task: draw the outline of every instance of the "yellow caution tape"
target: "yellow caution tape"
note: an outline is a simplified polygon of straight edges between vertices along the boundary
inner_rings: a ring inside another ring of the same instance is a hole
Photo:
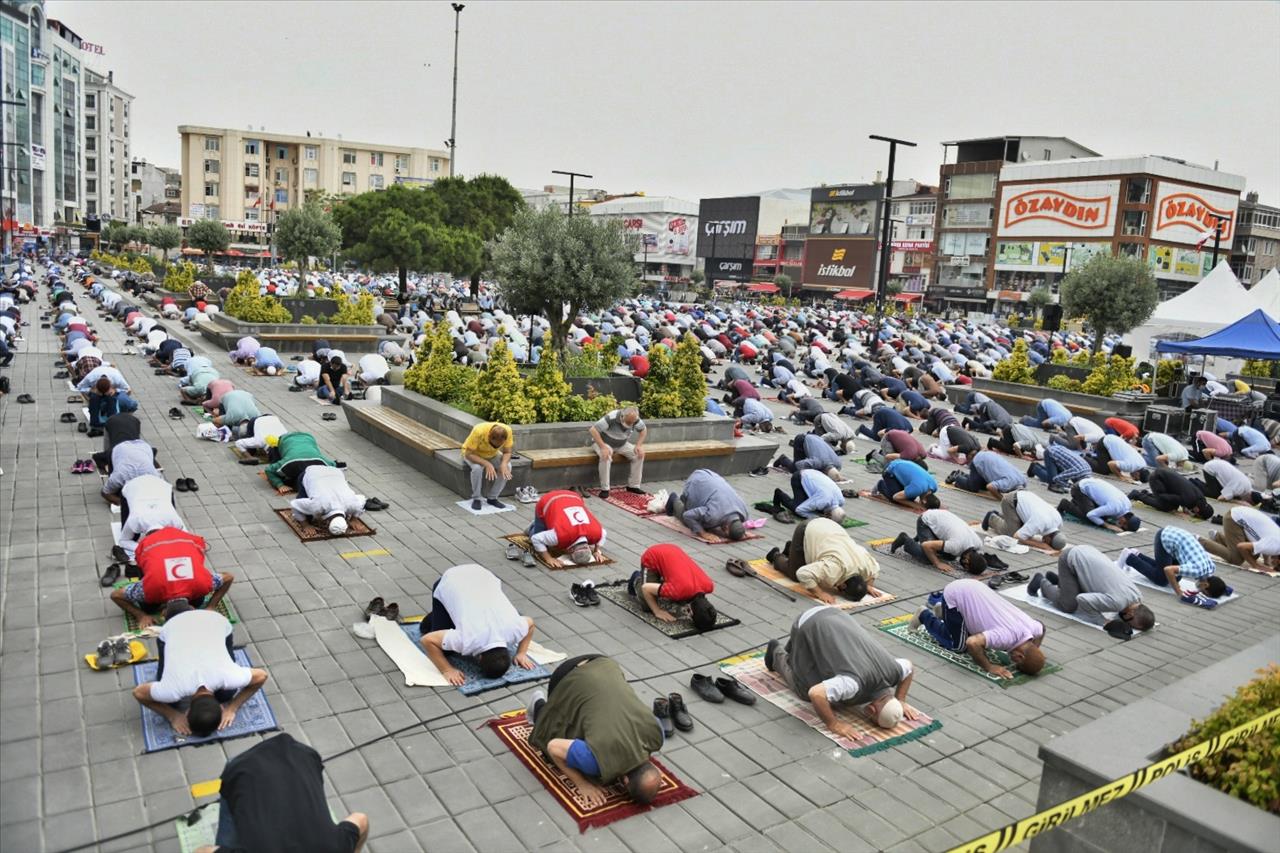
[[[344,552],[339,555],[344,559],[351,559],[363,557],[384,556],[390,555],[389,551],[383,548],[377,548],[365,551],[358,551]]]
[[[193,798],[199,798],[214,795],[220,793],[220,778],[197,783],[190,786],[191,793]]]
[[[1155,763],[1141,768],[1126,776],[1093,789],[1079,796],[1027,818],[1013,823],[952,849],[949,853],[996,853],[1053,829],[1150,784],[1182,768],[1219,752],[1271,725],[1280,721],[1280,707],[1202,743]]]

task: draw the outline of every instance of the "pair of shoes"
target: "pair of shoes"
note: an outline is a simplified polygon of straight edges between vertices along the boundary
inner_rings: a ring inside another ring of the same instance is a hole
[[[63,412],[60,417],[60,423],[74,423],[76,420],[74,413],[68,412]]]
[[[1004,578],[1006,582],[1026,583],[1030,581],[1027,576],[1017,571],[1010,572],[1006,572]]]
[[[364,508],[368,511],[381,511],[389,508],[390,504],[376,497],[371,497],[366,499]]]
[[[587,580],[580,583],[575,583],[571,585],[569,596],[571,601],[577,606],[582,607],[599,605],[600,601],[599,595],[595,590],[593,581]]]
[[[696,694],[707,701],[719,704],[727,698],[745,705],[755,705],[757,696],[735,678],[728,676],[712,678],[707,676],[695,673],[691,678],[690,686]]]
[[[537,490],[531,486],[520,486],[515,489],[514,493],[517,500],[522,503],[533,503],[537,501],[539,496]]]
[[[66,402],[69,404],[83,404],[85,401],[83,396],[78,394],[68,395]]]
[[[183,419],[185,415],[183,411],[177,407],[172,407],[168,412],[168,417],[175,420]]]
[[[900,549],[908,542],[911,541],[911,537],[905,532],[900,532],[890,547],[891,554],[895,554]]]
[[[653,704],[653,713],[660,723],[665,738],[672,736],[677,728],[683,732],[689,732],[693,730],[693,722],[691,717],[688,713],[682,697],[679,693],[672,693],[665,697],[655,698]]]
[[[398,603],[386,605],[382,596],[377,596],[370,601],[364,610],[364,618],[367,622],[374,615],[382,616],[394,622],[399,622],[400,614]]]
[[[180,478],[175,481],[175,490],[182,492],[195,492],[199,490],[198,484],[191,478]]]
[[[333,421],[337,419],[337,414],[333,412],[326,412],[322,414],[322,420],[327,421]]]
[[[1038,596],[1040,587],[1044,579],[1044,574],[1037,572],[1033,576],[1027,585],[1027,591],[1030,596]]]
[[[488,505],[498,509],[506,509],[507,505],[495,498],[489,498],[485,501]]]
[[[97,663],[99,669],[124,665],[131,663],[133,659],[132,651],[129,640],[124,637],[117,637],[113,639],[105,639],[97,645]]]
[[[300,392],[306,390],[302,386],[295,384],[291,384],[288,388],[288,392]]]
[[[118,581],[121,573],[121,567],[119,563],[112,563],[103,573],[100,579],[100,585],[105,588],[110,588]]]
[[[35,402],[34,398],[29,394],[24,393],[19,395],[16,399],[18,403],[23,404],[31,404]]]

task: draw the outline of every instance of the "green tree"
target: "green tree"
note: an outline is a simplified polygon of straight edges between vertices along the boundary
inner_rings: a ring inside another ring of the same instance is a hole
[[[639,408],[643,417],[652,418],[672,418],[681,416],[683,409],[683,402],[676,381],[676,367],[667,346],[661,344],[652,347],[649,353],[650,367],[648,374],[643,381]]]
[[[509,424],[528,424],[537,422],[537,411],[534,404],[525,393],[525,380],[520,376],[513,356],[504,339],[499,338],[494,345],[487,362],[479,378],[473,398],[473,403],[480,417]]]
[[[568,399],[572,394],[572,387],[565,379],[559,365],[559,354],[554,348],[546,346],[544,341],[543,353],[533,374],[526,382],[525,392],[537,409],[539,423],[553,423],[563,420],[568,406]]]
[[[1015,341],[1010,356],[999,362],[993,370],[992,377],[997,380],[1032,385],[1036,384],[1035,380],[1034,371],[1030,363],[1028,352],[1028,345],[1024,339],[1020,338]]]
[[[324,211],[319,202],[309,201],[301,207],[288,210],[278,217],[275,229],[275,240],[282,257],[296,261],[300,268],[305,268],[311,257],[328,259],[341,245],[342,234],[332,216]]]
[[[788,275],[784,273],[776,275],[773,279],[773,283],[786,293],[788,300],[792,295],[793,279]]]
[[[493,269],[512,314],[543,315],[549,322],[553,348],[563,349],[571,322],[580,312],[603,309],[630,295],[635,285],[633,242],[618,221],[600,221],[588,216],[566,216],[554,206],[539,211],[524,209],[517,213],[513,223],[492,245]]]
[[[431,189],[443,203],[442,219],[447,226],[474,237],[480,241],[479,252],[465,251],[456,260],[463,266],[452,271],[469,277],[472,299],[478,297],[481,274],[490,268],[492,261],[491,242],[511,225],[517,212],[525,207],[523,197],[506,179],[495,175],[482,174],[469,179],[447,178],[436,181]]]
[[[674,361],[674,376],[676,389],[680,400],[680,417],[699,417],[705,410],[707,389],[706,380],[701,368],[702,356],[698,339],[692,334],[686,334],[677,345]]]
[[[189,226],[187,232],[187,240],[189,245],[204,252],[206,257],[208,270],[213,273],[213,254],[226,251],[230,243],[230,234],[225,226],[221,222],[216,220],[205,219],[196,221]]]
[[[1140,325],[1150,317],[1158,302],[1158,289],[1154,278],[1144,259],[1133,257],[1114,257],[1100,253],[1093,256],[1084,266],[1073,271],[1062,281],[1061,296],[1064,312],[1069,317],[1082,319],[1093,335],[1092,353],[1099,352],[1104,336],[1109,333],[1124,333]]]
[[[181,230],[177,226],[169,225],[160,225],[150,229],[146,241],[152,246],[162,250],[164,262],[168,263],[168,254],[170,250],[179,246],[182,238]]]
[[[1028,304],[1036,317],[1042,317],[1044,309],[1052,303],[1052,296],[1050,290],[1046,287],[1041,286],[1034,289],[1029,293]]]
[[[114,221],[102,228],[100,236],[101,241],[111,245],[119,249],[127,242],[129,234],[129,227],[126,222]]]
[[[127,225],[124,230],[125,244],[134,243],[139,246],[143,246],[147,245],[149,235],[147,229],[140,225]]]
[[[690,282],[697,288],[702,286],[706,279],[704,271],[699,269],[694,269],[690,275]]]

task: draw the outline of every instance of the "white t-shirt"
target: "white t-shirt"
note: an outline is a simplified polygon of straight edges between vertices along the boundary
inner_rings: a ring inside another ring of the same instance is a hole
[[[1280,527],[1268,516],[1259,510],[1249,507],[1235,507],[1230,510],[1231,518],[1242,528],[1249,540],[1253,543],[1255,556],[1274,556],[1280,554]]]
[[[302,385],[310,385],[318,382],[321,370],[320,364],[316,361],[309,359],[305,359],[297,364],[297,370],[296,383]]]
[[[151,475],[142,475],[129,480],[121,490],[122,498],[129,506],[129,516],[121,531],[121,545],[130,551],[130,545],[136,545],[136,541],[151,530],[166,526],[186,530],[185,524],[173,505],[171,485],[159,476]]]
[[[1214,458],[1205,463],[1203,467],[1204,471],[1212,475],[1222,486],[1221,500],[1228,501],[1250,496],[1252,490],[1252,484],[1248,477],[1235,466],[1226,460]]]
[[[528,632],[528,624],[503,593],[500,580],[486,568],[477,564],[464,564],[447,569],[432,595],[446,608],[455,626],[445,634],[442,644],[444,650],[467,656],[477,655],[492,648],[504,648],[520,642]]]
[[[152,330],[148,335],[146,347],[149,349],[154,350],[158,348],[160,344],[164,342],[168,337],[167,333],[161,330]]]
[[[944,544],[942,550],[954,557],[958,557],[965,551],[971,548],[982,548],[982,538],[963,520],[950,511],[941,509],[932,509],[923,513],[920,518]]]
[[[1102,439],[1105,434],[1103,428],[1099,426],[1091,420],[1080,416],[1076,416],[1069,419],[1068,426],[1072,427],[1077,435],[1084,437],[1087,443],[1092,444]]]
[[[1061,530],[1063,521],[1060,513],[1037,494],[1026,489],[1014,493],[1016,497],[1017,514],[1023,520],[1023,525],[1015,534],[1017,538],[1032,539],[1049,535]]]
[[[236,664],[226,650],[226,639],[233,631],[227,618],[212,610],[191,610],[168,620],[160,630],[159,638],[165,645],[165,662],[163,678],[151,687],[151,697],[155,702],[172,703],[192,696],[201,686],[213,690],[240,690],[249,684],[252,676],[250,669]]]
[[[359,359],[359,377],[366,382],[375,382],[385,377],[389,370],[387,359],[381,355],[371,354],[366,354]]]

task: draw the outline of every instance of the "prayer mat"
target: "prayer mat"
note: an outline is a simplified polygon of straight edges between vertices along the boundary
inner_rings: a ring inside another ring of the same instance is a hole
[[[293,516],[290,508],[272,510],[276,515],[281,518],[302,542],[313,542],[334,539],[376,535],[377,531],[369,526],[359,517],[348,519],[348,531],[340,536],[330,533],[327,527],[319,527],[307,522],[299,522]]]
[[[871,540],[864,544],[867,548],[879,554],[907,561],[915,565],[926,565],[917,562],[909,555],[900,549],[897,553],[891,552],[891,546],[896,537]],[[972,575],[953,566],[944,571],[943,574],[954,577],[986,579],[996,576],[997,572],[989,570],[979,575]],[[927,565],[926,568],[934,569],[933,565]]]
[[[703,633],[693,626],[689,605],[659,597],[659,604],[667,611],[677,616],[676,622],[664,622],[649,612],[643,601],[628,594],[626,581],[616,581],[612,583],[596,585],[595,589],[598,594],[633,614],[672,639],[682,639]],[[739,620],[728,616],[717,607],[716,623],[710,630],[731,627],[740,624]]]
[[[921,738],[941,728],[942,724],[910,705],[921,717],[916,720],[908,720],[904,717],[894,729],[883,729],[867,718],[858,707],[837,706],[832,709],[838,719],[852,726],[859,735],[853,739],[834,734],[823,723],[810,702],[801,700],[782,678],[766,669],[763,651],[721,660],[719,666],[724,673],[733,677],[765,700],[818,731],[855,757],[890,749],[900,744]]]
[[[924,628],[912,633],[909,626],[912,615],[908,614],[881,621],[877,627],[881,631],[892,635],[905,642],[951,663],[1003,688],[1021,684],[1060,670],[1062,666],[1047,661],[1038,676],[1030,676],[1020,672],[1014,667],[1007,653],[1000,650],[987,649],[986,653],[992,662],[1005,667],[1014,675],[1012,679],[1003,679],[980,668],[967,652],[957,652],[946,649],[937,644]]]
[[[283,368],[279,369],[276,374],[272,375],[252,365],[238,365],[244,372],[252,376],[268,378],[278,378],[287,374]]]
[[[455,505],[476,516],[494,514],[514,511],[515,507],[508,502],[503,508],[498,508],[494,507],[482,500],[482,507],[478,511],[471,508],[472,500],[463,500],[455,503]]]
[[[715,538],[711,540],[703,539],[695,534],[679,520],[664,514],[652,514],[644,517],[648,520],[657,523],[665,528],[691,538],[710,544],[728,544],[734,541],[726,537],[715,534],[709,534]],[[748,530],[742,541],[765,538],[761,534]]]
[[[261,454],[255,453],[239,449],[234,442],[228,444],[229,449],[238,460],[255,459],[265,463],[267,458],[265,453]]]
[[[463,695],[471,696],[488,690],[550,678],[551,671],[539,664],[530,670],[526,670],[513,663],[502,677],[494,679],[483,678],[478,664],[474,659],[446,652],[446,658],[453,667],[463,673],[467,680],[458,689]],[[426,653],[419,644],[420,636],[420,623],[400,623],[401,630],[411,641],[419,652],[426,658]],[[509,650],[514,658],[516,646],[510,646]]]
[[[856,528],[867,525],[869,523],[849,516],[845,516],[840,525],[846,529]],[[766,513],[772,516],[774,509],[772,502],[768,501],[760,501],[753,504],[753,508],[758,511]],[[753,537],[749,535],[747,538],[764,538],[762,537]]]
[[[748,561],[748,565],[760,576],[773,583],[789,591],[817,601],[816,596],[799,583],[791,580],[773,568],[767,559],[760,558]],[[861,600],[856,602],[839,595],[835,596],[836,602],[833,606],[845,610],[850,610],[889,602],[897,599],[893,594],[887,593],[881,597],[866,596]]]
[[[1131,566],[1126,565],[1128,579],[1141,586],[1168,594],[1173,595],[1174,591],[1168,585],[1158,585]],[[1233,589],[1231,593],[1216,599],[1218,606],[1239,598],[1240,594]],[[1189,579],[1180,579],[1179,584],[1184,591],[1194,591],[1196,587],[1195,582]],[[1214,602],[1215,599],[1207,599]]]
[[[167,720],[158,713],[144,706],[140,706],[145,747],[143,754],[190,745],[199,745],[219,740],[226,740],[257,733],[278,730],[278,723],[263,690],[258,690],[240,707],[232,724],[226,729],[202,738],[189,735],[181,736],[174,731]],[[143,662],[133,667],[135,685],[155,680],[159,662]],[[235,649],[232,655],[237,664],[248,667],[253,665],[244,649]]]
[[[265,471],[259,470],[256,475],[263,480],[269,487],[275,490],[275,487],[271,485],[269,480]],[[296,490],[291,488],[286,488],[286,491],[282,494],[292,494],[296,492]]]
[[[919,515],[925,511],[924,507],[906,506],[890,500],[881,495],[877,492],[866,490],[858,492],[859,497],[872,500],[898,509],[902,509]]]
[[[238,624],[239,620],[235,611],[231,606],[228,600],[224,597],[214,610],[228,619],[231,624]],[[137,621],[132,614],[124,611],[125,632],[135,634],[139,632]],[[122,588],[131,583],[138,582],[125,579],[121,579],[114,584],[112,588]],[[164,621],[162,613],[153,614],[154,623],[157,627],[163,625]]]
[[[1235,567],[1243,570],[1273,578],[1280,577],[1280,570],[1268,570],[1251,566],[1246,563],[1243,563]],[[1210,554],[1211,558],[1223,565],[1233,565],[1222,561]]]
[[[567,556],[555,557],[550,552],[540,553],[534,550],[531,545],[529,535],[522,533],[506,534],[500,538],[514,544],[523,551],[530,553],[544,566],[550,569],[555,570],[585,568],[608,565],[615,562],[606,555],[600,562],[595,561],[581,566],[574,563]]]
[[[647,508],[647,503],[655,497],[651,494],[635,494],[622,489],[612,489],[608,498],[601,498],[608,503],[634,515],[644,517],[652,515]],[[587,489],[588,493],[595,497],[600,498],[601,489]]]
[[[1143,525],[1136,531],[1117,531],[1097,525],[1086,519],[1079,518],[1073,514],[1066,512],[1061,513],[1064,520],[1083,525],[1093,529],[1108,533],[1115,536],[1128,536],[1136,532],[1144,532],[1150,529]]]
[[[487,722],[498,737],[526,768],[541,782],[544,787],[575,821],[583,834],[590,828],[605,826],[619,820],[678,802],[698,795],[697,791],[688,786],[672,773],[655,757],[651,759],[661,774],[661,782],[657,798],[648,806],[636,804],[627,793],[623,783],[617,782],[604,788],[607,798],[601,806],[589,807],[583,802],[574,783],[528,742],[533,726],[526,719],[525,710],[506,713]]]
[[[1069,619],[1098,630],[1105,631],[1104,625],[1091,620],[1079,613],[1066,613],[1050,602],[1038,595],[1032,596],[1027,589],[1027,585],[1019,583],[999,589],[1000,594],[1014,600],[1053,614],[1062,618]],[[1149,632],[1134,631],[1133,638]]]

